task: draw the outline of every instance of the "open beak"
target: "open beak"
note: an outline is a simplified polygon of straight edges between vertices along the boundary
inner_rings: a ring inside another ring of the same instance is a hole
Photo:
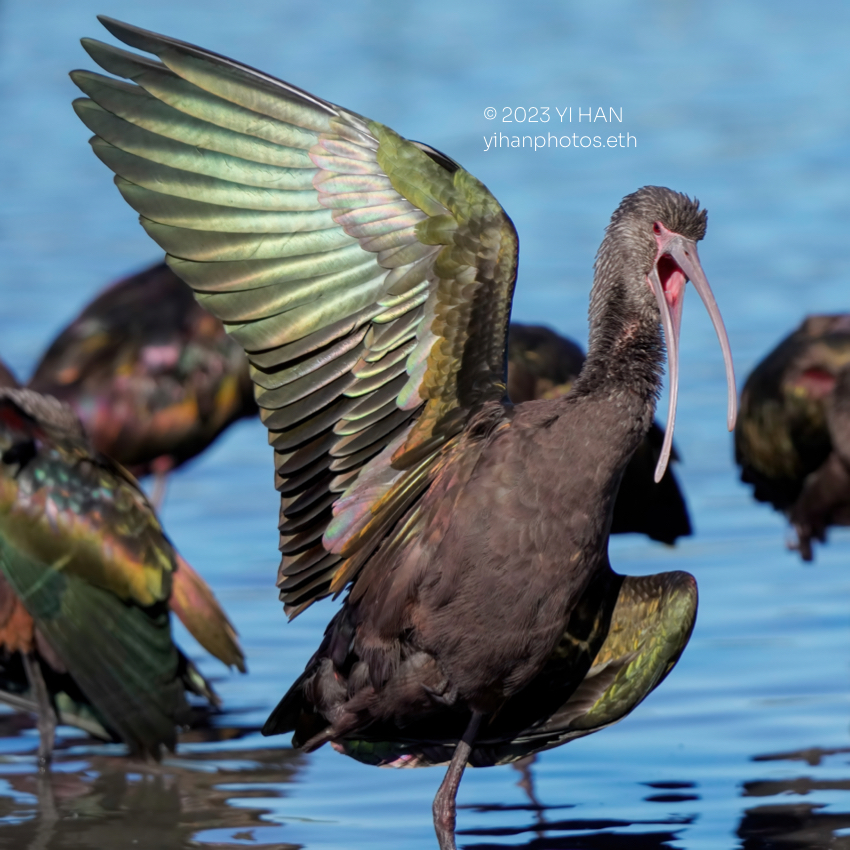
[[[659,255],[647,279],[659,305],[667,349],[670,383],[669,409],[665,436],[654,477],[657,483],[663,477],[671,454],[678,393],[679,359],[679,339],[685,284],[690,279],[700,296],[710,316],[722,349],[728,386],[728,409],[727,422],[730,432],[734,429],[737,413],[737,395],[731,351],[724,324],[712,292],[699,260],[696,243],[670,231],[665,231],[662,238],[658,238]]]

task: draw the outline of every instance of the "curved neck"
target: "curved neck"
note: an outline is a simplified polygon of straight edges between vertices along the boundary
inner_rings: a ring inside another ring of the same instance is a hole
[[[646,433],[651,422],[660,390],[664,359],[664,345],[657,311],[649,300],[636,298],[634,294],[643,291],[635,281],[627,282],[627,275],[634,277],[634,273],[606,262],[600,250],[590,302],[590,338],[587,358],[573,388],[574,394],[613,402],[623,409],[623,415],[639,419],[641,433]]]

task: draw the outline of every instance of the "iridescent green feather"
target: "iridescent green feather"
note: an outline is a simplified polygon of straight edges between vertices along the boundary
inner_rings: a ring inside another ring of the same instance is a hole
[[[157,753],[161,743],[173,749],[175,742],[175,725],[188,721],[188,708],[178,674],[179,656],[172,640],[167,607],[163,604],[145,609],[124,603],[114,595],[63,571],[60,564],[46,564],[35,561],[18,552],[0,537],[0,568],[36,622],[38,628],[57,653],[109,728],[137,751]]]

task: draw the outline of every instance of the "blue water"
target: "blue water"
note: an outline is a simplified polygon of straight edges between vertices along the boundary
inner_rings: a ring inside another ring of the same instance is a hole
[[[718,2],[478,3],[442,0],[407,5],[355,0],[306,7],[282,0],[221,1],[0,0],[0,354],[26,378],[48,340],[102,285],[155,259],[157,254],[86,144],[87,134],[69,106],[75,92],[66,71],[92,65],[76,41],[84,34],[110,40],[93,17],[102,12],[239,58],[447,152],[490,186],[514,220],[523,243],[514,317],[552,325],[584,342],[592,260],[608,217],[623,195],[649,182],[697,195],[711,213],[701,258],[726,320],[740,378],[807,312],[847,311],[850,262],[846,236],[850,215],[850,53],[846,48],[850,6],[841,2]],[[836,847],[850,845],[850,572],[850,531],[836,531],[810,567],[785,550],[783,519],[753,502],[735,474],[725,420],[723,367],[711,326],[692,294],[686,307],[677,442],[696,535],[672,550],[630,536],[611,543],[614,569],[633,574],[685,568],[699,579],[699,621],[689,647],[671,677],[621,725],[543,755],[531,769],[542,813],[533,811],[511,768],[468,771],[460,789],[459,847],[637,848]],[[258,421],[233,428],[210,452],[173,478],[162,515],[170,536],[213,586],[241,632],[251,675],[230,677],[215,662],[200,660],[205,672],[216,677],[228,711],[216,740],[189,739],[163,766],[139,766],[67,729],[52,777],[38,777],[33,758],[38,739],[29,718],[0,715],[0,847],[434,847],[429,805],[441,777],[438,770],[396,772],[364,767],[328,750],[300,756],[282,739],[262,739],[255,730],[308,658],[334,608],[327,602],[287,626],[275,594],[277,496],[272,487],[271,454]],[[505,108],[549,107],[548,131],[602,136],[628,132],[638,143],[630,148],[484,148],[492,134],[526,135],[532,125],[501,123]],[[578,123],[578,110],[622,110],[622,123]],[[571,106],[573,125],[556,117]]]

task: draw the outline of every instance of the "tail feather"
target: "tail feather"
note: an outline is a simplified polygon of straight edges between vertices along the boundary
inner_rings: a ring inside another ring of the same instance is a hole
[[[269,716],[261,730],[263,736],[271,736],[288,732],[294,732],[292,742],[294,746],[302,747],[306,741],[311,741],[329,726],[328,721],[316,711],[310,701],[305,698],[304,685],[316,672],[314,664],[309,666],[293,684]]]
[[[189,631],[204,648],[228,666],[235,666],[242,673],[246,672],[244,655],[238,641],[237,633],[207,584],[181,556],[176,554],[177,568],[173,574],[172,591],[169,606],[184,624]]]

